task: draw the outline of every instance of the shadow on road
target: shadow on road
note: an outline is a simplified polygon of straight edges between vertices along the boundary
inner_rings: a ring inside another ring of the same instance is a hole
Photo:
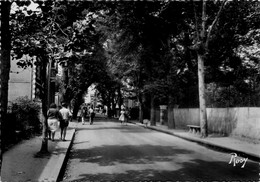
[[[90,163],[90,166],[104,167],[109,168],[118,165],[131,165],[136,166],[136,168],[114,173],[109,172],[105,173],[97,170],[93,173],[93,168],[91,173],[87,172],[91,169],[86,169],[86,174],[81,174],[79,179],[74,180],[70,180],[71,182],[88,181],[131,181],[158,180],[163,181],[167,180],[176,181],[210,181],[214,180],[221,181],[233,180],[246,181],[250,180],[253,181],[257,181],[258,177],[258,163],[248,162],[245,168],[241,168],[241,165],[233,166],[228,164],[229,161],[225,162],[215,161],[209,161],[198,159],[193,159],[188,157],[194,152],[190,150],[180,149],[173,146],[149,145],[124,145],[120,146],[116,145],[103,145],[103,146],[86,149],[79,149],[74,151],[72,156],[69,156],[73,159],[77,159],[81,163]],[[173,168],[163,168],[159,170],[156,170],[152,167],[148,170],[146,166],[153,166],[158,163],[177,163]],[[180,158],[185,158],[185,160],[180,160]]]
[[[70,180],[70,182],[75,182],[98,181],[132,181],[130,182],[137,181],[169,181],[176,182],[174,181],[183,182],[196,182],[201,181],[199,182],[218,181],[257,181],[257,175],[249,177],[247,176],[242,172],[238,170],[234,170],[234,177],[228,177],[226,173],[218,173],[212,169],[210,174],[208,174],[208,170],[205,170],[205,165],[210,165],[214,166],[220,164],[217,162],[213,162],[207,163],[199,160],[194,162],[194,161],[187,163],[183,164],[183,168],[178,170],[152,170],[154,169],[135,171],[137,170],[130,170],[125,173],[117,173],[111,174],[105,173],[91,174],[82,174],[79,179],[74,180]],[[226,165],[224,162],[220,165]],[[198,170],[194,170],[194,168],[199,169],[199,173]],[[227,172],[230,173],[230,171]]]
[[[137,146],[133,145],[125,145],[121,146],[115,145],[107,145],[103,146],[87,149],[83,149],[77,150],[73,152],[75,154],[70,158],[74,159],[78,159],[82,162],[95,163],[99,164],[101,166],[109,166],[117,164],[115,163],[138,164],[145,164],[152,163],[156,161],[167,161],[171,160],[175,155],[182,154],[189,154],[193,151],[191,151],[180,149],[175,148],[171,146],[167,146],[141,145]]]

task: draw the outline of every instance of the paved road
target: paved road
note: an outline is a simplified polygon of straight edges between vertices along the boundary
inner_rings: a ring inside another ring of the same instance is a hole
[[[231,154],[214,151],[203,146],[173,136],[143,128],[132,124],[125,126],[115,122],[103,122],[99,121],[94,123],[94,125],[85,125],[81,127],[77,131],[63,181],[77,182],[80,181],[138,181],[151,180],[192,181],[233,180],[245,181],[250,180],[258,181],[259,177],[259,163],[247,160],[243,169],[242,164],[237,163],[235,167],[229,163],[231,159]]]

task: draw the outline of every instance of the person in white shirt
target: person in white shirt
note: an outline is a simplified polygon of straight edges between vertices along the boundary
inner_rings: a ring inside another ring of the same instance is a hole
[[[72,115],[69,109],[65,108],[68,106],[64,103],[62,103],[62,107],[59,111],[61,114],[63,119],[60,123],[61,134],[61,138],[60,139],[64,141],[65,141],[66,133],[67,128],[69,124],[69,120]]]
[[[125,109],[122,109],[120,113],[119,121],[121,121],[121,124],[126,124],[127,126],[127,118]]]

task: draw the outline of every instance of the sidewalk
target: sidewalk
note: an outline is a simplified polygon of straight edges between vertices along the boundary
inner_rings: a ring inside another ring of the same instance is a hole
[[[70,122],[67,132],[66,137],[66,141],[59,141],[60,131],[57,131],[55,135],[55,141],[53,142],[49,140],[48,145],[49,155],[42,157],[34,156],[39,152],[41,147],[42,137],[35,137],[29,140],[25,140],[21,142],[14,146],[4,153],[3,157],[3,161],[1,174],[2,178],[2,182],[37,182],[56,182],[61,170],[67,154],[71,146],[75,132],[75,128],[77,127],[77,122]]]
[[[164,125],[157,124],[156,126],[146,126],[143,124],[136,122],[131,122],[137,125],[161,132],[162,132],[188,140],[194,142],[196,142],[207,147],[209,147],[218,150],[225,151],[223,152],[235,153],[239,156],[243,157],[247,157],[252,160],[259,161],[260,161],[260,141],[252,141],[244,139],[237,138],[231,137],[226,137],[214,135],[210,135],[206,138],[201,138],[200,135],[191,133],[186,130],[182,130],[168,129],[168,127]]]

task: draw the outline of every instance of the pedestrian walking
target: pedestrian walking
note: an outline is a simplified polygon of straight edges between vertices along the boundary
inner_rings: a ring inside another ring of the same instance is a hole
[[[81,121],[83,126],[85,123],[86,118],[87,114],[87,109],[85,105],[82,105],[81,110]]]
[[[91,126],[93,124],[94,116],[95,118],[95,113],[92,105],[91,108],[90,106],[88,113],[89,111],[89,120]]]
[[[125,111],[126,123],[128,123],[130,116],[129,109],[126,107]]]
[[[67,109],[67,105],[64,103],[62,103],[62,107],[59,112],[61,113],[62,117],[62,121],[60,123],[61,134],[61,138],[60,139],[64,141],[65,141],[66,133],[67,128],[69,124],[69,120],[72,115],[69,109]]]
[[[77,121],[80,122],[81,122],[81,108],[80,108],[77,113]]]
[[[48,130],[49,140],[50,138],[53,142],[54,141],[55,133],[59,128],[60,122],[62,121],[62,117],[55,103],[52,103],[50,106],[49,110],[47,112],[47,116]]]
[[[120,115],[119,119],[121,122],[121,124],[125,123],[127,125],[126,121],[127,117],[126,119],[126,114],[125,109],[122,109],[120,113]]]

